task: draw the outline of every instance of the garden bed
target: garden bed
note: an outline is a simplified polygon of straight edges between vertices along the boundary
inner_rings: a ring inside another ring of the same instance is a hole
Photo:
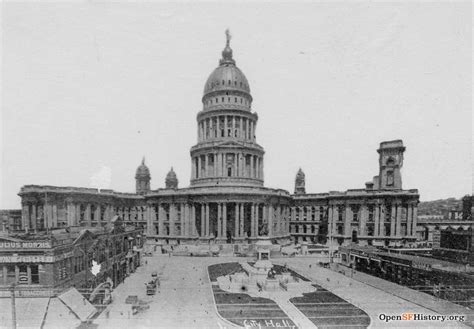
[[[317,288],[317,292],[308,293],[304,293],[302,297],[296,297],[289,300],[311,321],[320,329],[324,329],[351,328],[364,329],[368,327],[370,323],[370,317],[362,310],[318,285],[312,285]]]
[[[262,327],[263,328],[270,326],[275,327],[287,328],[295,325],[281,308],[273,300],[259,297],[253,297],[244,293],[231,293],[221,290],[217,284],[211,284],[212,290],[217,309],[220,316],[233,323],[240,326]],[[212,282],[216,282],[218,277],[244,271],[238,262],[212,265],[208,267],[209,276]]]

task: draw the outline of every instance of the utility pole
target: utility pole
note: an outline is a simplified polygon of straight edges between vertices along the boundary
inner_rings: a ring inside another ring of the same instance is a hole
[[[13,283],[10,288],[11,288],[11,299],[12,317],[12,329],[16,329],[17,328],[16,315],[16,311],[15,292],[15,284]]]

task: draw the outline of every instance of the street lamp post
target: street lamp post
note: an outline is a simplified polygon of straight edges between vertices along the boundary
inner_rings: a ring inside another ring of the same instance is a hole
[[[15,329],[17,328],[16,315],[16,311],[15,292],[15,283],[13,283],[10,288],[11,294],[11,299],[12,317],[12,328]]]

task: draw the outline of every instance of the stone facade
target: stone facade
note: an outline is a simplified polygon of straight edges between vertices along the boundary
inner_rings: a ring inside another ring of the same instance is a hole
[[[397,244],[415,240],[418,194],[416,190],[402,191],[400,169],[403,162],[404,145],[400,140],[381,143],[379,150],[380,158],[380,173],[364,189],[318,194],[307,194],[305,188],[305,176],[301,169],[297,174],[294,195],[284,190],[264,188],[264,148],[257,143],[256,131],[258,116],[252,107],[253,100],[247,78],[236,65],[228,36],[218,67],[211,74],[205,84],[201,110],[197,115],[197,143],[190,149],[191,163],[191,179],[189,188],[178,188],[178,177],[172,168],[166,177],[165,188],[150,190],[150,171],[143,160],[136,172],[136,194],[130,194],[104,190],[81,188],[26,185],[19,193],[22,199],[22,230],[35,231],[59,227],[82,226],[98,227],[108,223],[113,216],[119,215],[123,220],[145,230],[149,243],[157,245],[187,243],[253,243],[264,237],[281,244],[289,243],[291,238],[297,242],[304,241],[345,244],[355,241],[365,244]]]
[[[400,170],[403,162],[403,153],[405,149],[401,140],[381,142],[378,152],[380,169],[379,175],[374,177],[373,181],[366,184],[366,189],[351,189],[344,192],[334,192],[315,194],[309,194],[301,193],[301,188],[305,183],[301,181],[304,176],[300,168],[295,180],[295,193],[292,199],[290,232],[296,242],[309,242],[336,245],[347,245],[351,243],[357,243],[361,245],[396,246],[408,244],[416,241],[417,215],[417,205],[419,201],[419,195],[417,190],[402,190]]]

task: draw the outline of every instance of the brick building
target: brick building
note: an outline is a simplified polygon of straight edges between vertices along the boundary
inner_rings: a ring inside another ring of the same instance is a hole
[[[47,294],[52,294],[70,287],[85,288],[93,287],[109,278],[115,285],[119,283],[139,266],[144,238],[142,229],[124,225],[119,218],[114,218],[109,226],[99,227],[70,227],[66,229],[56,229],[34,233],[21,233],[5,235],[0,235],[0,286],[8,287],[15,283],[18,289],[35,287]],[[93,263],[100,266],[100,271],[94,275],[91,270]]]

